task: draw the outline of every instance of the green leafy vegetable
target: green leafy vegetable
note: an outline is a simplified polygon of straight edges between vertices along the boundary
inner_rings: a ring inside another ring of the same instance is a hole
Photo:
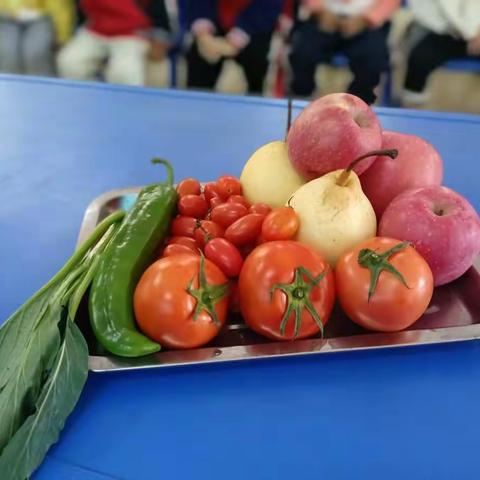
[[[109,217],[97,227],[90,237],[75,253],[60,271],[43,287],[11,316],[0,329],[0,433],[0,466],[1,478],[24,480],[38,467],[49,448],[57,439],[66,419],[75,406],[87,378],[88,366],[88,349],[83,336],[74,322],[76,313],[82,297],[89,285],[98,265],[100,256],[113,235],[116,225],[124,216],[124,212],[117,212]]]

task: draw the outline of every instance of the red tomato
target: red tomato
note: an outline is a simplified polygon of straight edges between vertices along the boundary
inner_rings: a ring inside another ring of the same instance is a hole
[[[218,206],[224,203],[224,200],[220,197],[212,197],[210,201],[210,208],[213,209]]]
[[[210,239],[224,236],[224,230],[221,226],[216,223],[212,221],[206,220],[202,220],[195,228],[194,237],[199,247],[203,249]]]
[[[243,205],[248,209],[250,208],[250,204],[245,198],[243,195],[233,195],[228,198],[227,203],[235,203]]]
[[[180,197],[177,207],[180,215],[185,216],[193,217],[199,219],[203,219],[206,214],[208,210],[208,206],[204,196],[200,195],[187,195]]]
[[[340,303],[347,316],[356,323],[367,329],[386,332],[399,331],[412,325],[427,309],[433,293],[433,275],[427,263],[417,251],[406,243],[384,237],[375,237],[358,245],[352,250],[342,255],[336,264],[336,281]],[[374,285],[374,272],[381,267],[387,268],[381,268],[377,284]]]
[[[271,212],[271,208],[266,204],[262,203],[258,203],[251,206],[249,210],[250,213],[257,213],[266,215]]]
[[[254,242],[256,238],[261,232],[262,224],[266,215],[258,214],[249,214],[237,220],[226,229],[225,234],[225,238],[237,246],[242,246]]]
[[[227,277],[234,277],[238,276],[243,264],[243,259],[238,249],[229,241],[223,238],[214,238],[207,243],[204,249],[205,257],[207,258],[217,265]]]
[[[195,251],[199,248],[194,238],[183,236],[176,236],[178,237],[173,237],[168,240],[168,245],[175,244],[183,245],[188,247]]]
[[[276,208],[266,216],[262,226],[262,236],[265,241],[284,240],[291,240],[295,235],[299,227],[299,220],[297,215],[293,208],[286,206],[282,207]]]
[[[199,253],[198,249],[193,249],[185,245],[181,244],[170,244],[165,247],[165,248],[162,256],[165,257],[182,254],[191,253],[189,254],[199,255]]]
[[[226,228],[241,217],[245,216],[248,212],[247,208],[243,205],[235,203],[224,203],[212,209],[211,214],[211,219],[223,227]]]
[[[295,241],[276,241],[263,244],[255,249],[245,261],[239,279],[239,289],[242,314],[247,325],[258,333],[274,340],[286,340],[309,337],[323,331],[323,327],[327,322],[334,303],[334,278],[331,269],[321,255],[310,247]]]
[[[192,217],[178,216],[172,221],[171,230],[172,236],[182,236],[193,237],[196,224],[196,219]]]
[[[134,294],[134,311],[138,326],[143,333],[152,339],[169,348],[194,348],[206,344],[217,335],[226,318],[228,303],[228,285],[226,277],[217,266],[207,259],[190,254],[183,254],[164,258],[155,262],[145,271],[137,285]],[[204,277],[199,273],[203,269]]]
[[[217,188],[220,195],[223,199],[227,199],[233,195],[242,195],[242,188],[239,180],[235,177],[229,175],[225,175],[219,177],[217,181]]]
[[[177,188],[177,194],[181,197],[188,195],[200,195],[201,187],[199,181],[193,178],[187,178],[178,183]]]
[[[204,190],[203,192],[206,200],[210,205],[211,200],[216,197],[220,197],[220,196],[216,182],[209,182],[204,186]]]

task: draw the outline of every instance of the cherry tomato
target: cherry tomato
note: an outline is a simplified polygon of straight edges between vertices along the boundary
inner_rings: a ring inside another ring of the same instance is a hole
[[[194,232],[196,224],[196,219],[192,217],[178,216],[173,220],[171,227],[171,232],[173,236],[181,236],[194,237]]]
[[[216,182],[209,182],[204,186],[204,190],[203,192],[206,200],[209,205],[212,199],[212,198],[216,197],[220,197],[220,196]]]
[[[295,235],[299,227],[299,220],[297,215],[293,208],[287,206],[275,208],[267,215],[262,226],[262,236],[265,241],[284,240],[291,240]]]
[[[196,251],[198,248],[198,246],[194,238],[183,236],[175,236],[177,237],[172,237],[168,240],[167,244],[169,245],[173,244],[177,244],[186,246]]]
[[[206,344],[217,335],[226,318],[228,303],[228,286],[227,279],[220,269],[208,259],[190,254],[182,254],[163,258],[153,263],[143,274],[134,291],[134,311],[138,326],[143,333],[152,339],[169,348],[194,348]],[[203,269],[204,277],[199,274]]]
[[[288,340],[312,336],[323,330],[323,325],[327,324],[334,302],[334,276],[328,264],[321,255],[309,246],[293,241],[274,241],[258,246],[245,260],[239,279],[239,290],[242,315],[247,325],[256,332],[269,338],[277,340]]]
[[[210,208],[212,209],[224,203],[224,201],[221,197],[217,196],[219,197],[212,197],[210,201]]]
[[[193,249],[185,245],[181,244],[170,244],[165,247],[165,248],[162,256],[165,257],[182,254],[188,253],[196,255],[200,255],[198,249]]]
[[[180,197],[178,203],[178,210],[180,215],[185,216],[193,217],[199,219],[203,219],[208,210],[208,206],[204,196],[200,195],[187,195]]]
[[[205,257],[207,258],[217,265],[227,277],[234,277],[238,276],[243,264],[243,259],[238,249],[229,241],[223,238],[214,238],[207,243],[204,249]]]
[[[386,332],[399,331],[412,325],[427,309],[433,293],[433,275],[428,265],[421,255],[407,243],[385,237],[375,237],[360,244],[340,257],[336,266],[336,281],[340,303],[347,316],[356,323],[367,329]],[[374,280],[376,270],[380,272],[376,286]]]
[[[195,228],[194,237],[199,247],[203,249],[210,239],[224,236],[224,230],[221,226],[214,222],[209,220],[202,220]]]
[[[233,195],[242,195],[242,188],[239,180],[235,177],[229,175],[225,175],[219,177],[216,183],[217,187],[219,193],[222,198],[227,199]]]
[[[248,209],[250,208],[250,204],[243,195],[232,195],[228,198],[227,203],[235,203],[243,205]]]
[[[201,187],[199,181],[193,178],[186,178],[178,183],[177,188],[177,194],[181,197],[188,195],[200,195]]]
[[[211,214],[211,219],[220,225],[225,228],[227,227],[240,218],[246,215],[248,212],[247,208],[243,205],[235,203],[224,203],[212,209]]]
[[[254,242],[261,232],[262,226],[265,216],[261,214],[249,214],[237,220],[226,229],[225,234],[225,238],[237,246],[242,246]]]
[[[249,212],[252,213],[258,213],[266,215],[271,212],[271,208],[266,204],[262,203],[258,203],[250,206]]]

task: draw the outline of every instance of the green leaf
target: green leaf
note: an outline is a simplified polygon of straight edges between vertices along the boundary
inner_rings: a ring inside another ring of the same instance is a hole
[[[99,263],[99,255],[111,239],[116,225],[123,217],[124,213],[115,213],[102,222],[55,276],[11,316],[0,329],[0,426],[0,479],[25,480],[41,462],[50,445],[56,441],[66,419],[79,397],[87,377],[88,365],[88,348],[74,320],[81,299],[89,285]]]
[[[28,416],[3,450],[0,457],[0,471],[3,478],[11,480],[24,480],[39,466],[50,446],[56,442],[66,419],[76,405],[87,378],[88,368],[88,349],[85,341],[78,327],[68,319],[65,323],[65,336],[55,357],[54,362],[48,377],[41,390],[35,405],[35,412]]]
[[[25,418],[35,410],[35,401],[44,382],[45,375],[50,369],[60,344],[60,335],[57,324],[61,315],[60,307],[54,308],[48,307],[43,316],[40,326],[33,331],[25,348],[21,354],[11,379],[4,387],[0,394],[0,452],[23,422]]]

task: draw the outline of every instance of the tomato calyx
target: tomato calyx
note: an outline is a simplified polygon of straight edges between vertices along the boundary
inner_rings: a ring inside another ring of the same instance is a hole
[[[196,299],[196,304],[193,316],[194,322],[202,311],[206,311],[210,316],[213,322],[218,327],[222,326],[218,318],[215,307],[229,292],[229,285],[226,283],[219,285],[214,285],[208,284],[205,273],[205,258],[202,253],[200,256],[200,261],[198,279],[198,288],[194,290],[193,286],[194,278],[191,279],[186,289],[187,293]]]
[[[310,297],[311,290],[320,284],[327,272],[326,269],[315,278],[305,267],[300,266],[295,269],[294,278],[293,282],[287,284],[279,283],[272,285],[270,293],[272,299],[275,290],[281,290],[287,295],[287,307],[280,323],[280,332],[282,336],[285,335],[285,331],[288,320],[293,311],[295,315],[294,334],[295,339],[299,332],[301,324],[301,315],[303,310],[307,310],[310,314],[319,328],[322,338],[324,333],[323,323],[318,313],[313,306]]]
[[[403,242],[398,244],[381,254],[371,249],[361,249],[358,256],[358,263],[363,267],[369,269],[371,275],[368,296],[368,300],[369,302],[376,289],[381,271],[387,271],[394,275],[406,288],[410,288],[407,284],[402,274],[389,262],[389,258],[394,254],[407,248],[411,244],[408,242]]]

